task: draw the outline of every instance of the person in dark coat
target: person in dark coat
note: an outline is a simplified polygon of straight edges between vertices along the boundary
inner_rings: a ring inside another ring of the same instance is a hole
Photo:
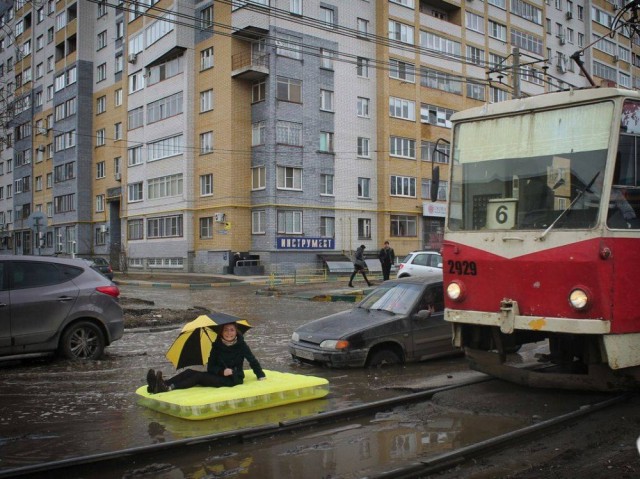
[[[207,365],[207,371],[202,371],[187,369],[164,381],[161,371],[154,372],[151,368],[147,375],[148,391],[152,393],[166,392],[175,389],[186,389],[197,385],[211,387],[232,387],[243,383],[245,377],[243,368],[244,360],[248,361],[258,380],[265,380],[265,374],[259,362],[249,348],[235,323],[228,323],[216,328],[217,337],[213,344]]]
[[[355,257],[354,266],[354,270],[350,278],[348,286],[353,287],[352,283],[357,273],[361,273],[366,282],[368,286],[372,286],[366,275],[366,263],[363,256],[365,248],[365,245],[363,244],[356,250]]]
[[[391,267],[395,260],[395,254],[394,250],[390,246],[389,241],[385,241],[383,247],[379,253],[379,259],[381,263],[383,278],[384,281],[389,280],[390,273]]]

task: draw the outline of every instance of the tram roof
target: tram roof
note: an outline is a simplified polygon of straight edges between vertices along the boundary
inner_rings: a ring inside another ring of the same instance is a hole
[[[549,93],[534,96],[494,103],[488,103],[482,106],[471,108],[457,112],[451,116],[451,121],[458,121],[471,119],[481,117],[486,117],[520,112],[533,109],[541,109],[550,108],[559,105],[567,105],[620,96],[640,98],[640,92],[617,88],[587,88],[583,89],[576,89],[559,92]]]

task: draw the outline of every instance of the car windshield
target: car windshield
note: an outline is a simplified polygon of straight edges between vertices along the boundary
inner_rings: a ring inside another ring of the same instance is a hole
[[[375,310],[382,310],[398,314],[405,314],[409,312],[418,298],[422,296],[424,288],[423,285],[406,283],[408,284],[401,284],[381,285],[368,295],[359,305],[360,308]]]

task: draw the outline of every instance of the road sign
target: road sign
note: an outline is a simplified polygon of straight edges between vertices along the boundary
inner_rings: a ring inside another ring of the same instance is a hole
[[[47,220],[46,215],[42,212],[34,212],[27,218],[27,224],[31,229],[40,230],[47,226]]]

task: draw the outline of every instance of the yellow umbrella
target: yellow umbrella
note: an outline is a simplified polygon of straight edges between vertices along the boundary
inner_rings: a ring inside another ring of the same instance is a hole
[[[245,320],[223,313],[214,313],[211,315],[202,315],[187,324],[182,328],[181,332],[169,349],[166,354],[166,358],[178,369],[193,365],[202,365],[207,363],[211,350],[213,341],[215,341],[217,334],[216,329],[224,324],[231,323],[235,323],[243,334],[252,326]]]

